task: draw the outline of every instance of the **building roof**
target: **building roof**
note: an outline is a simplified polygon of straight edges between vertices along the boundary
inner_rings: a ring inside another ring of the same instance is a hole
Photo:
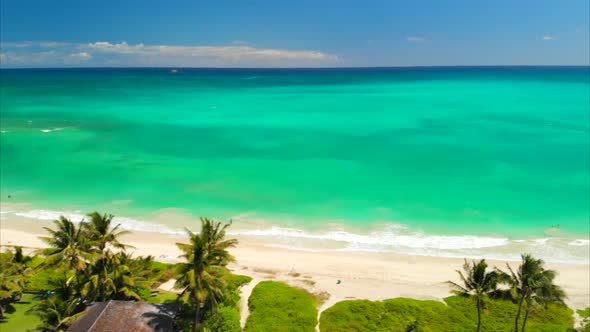
[[[173,331],[174,317],[178,307],[174,304],[158,304],[141,302],[121,301],[112,300],[107,302],[98,302],[94,304],[87,309],[85,314],[75,321],[66,332],[99,332],[126,331],[149,332],[166,332]]]

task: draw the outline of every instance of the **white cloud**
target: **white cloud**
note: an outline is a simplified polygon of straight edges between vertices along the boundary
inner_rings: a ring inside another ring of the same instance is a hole
[[[247,45],[248,43],[248,42],[240,40],[234,40],[233,39],[232,44],[237,45]]]
[[[262,58],[275,59],[294,59],[317,60],[326,60],[335,59],[335,56],[316,51],[299,51],[279,49],[267,49],[248,46],[189,46],[167,45],[146,45],[142,44],[130,45],[125,42],[114,44],[107,42],[96,42],[85,45],[93,50],[105,53],[130,54],[146,56],[166,56],[189,57],[207,57],[238,60],[245,59],[258,59]]]
[[[223,46],[162,45],[129,44],[126,42],[114,43],[107,41],[101,41],[81,44],[50,41],[43,42],[3,43],[3,65],[15,66],[41,66],[78,65],[83,63],[95,66],[118,64],[122,66],[257,66],[265,67],[281,66],[313,66],[330,64],[337,60],[338,56],[312,50],[295,50],[253,47],[242,41],[234,41],[231,45]]]
[[[94,43],[90,43],[83,45],[101,52],[113,53],[124,54],[133,54],[138,53],[144,48],[144,44],[138,44],[134,46],[131,46],[124,42],[116,44],[113,44],[109,42],[96,42]]]
[[[545,35],[540,38],[544,41],[551,41],[556,39],[557,38],[551,35]]]
[[[65,64],[79,64],[88,61],[92,58],[91,54],[87,52],[78,52],[80,53],[75,53],[69,54],[63,59]]]
[[[406,36],[406,41],[414,43],[428,42],[429,40],[427,38],[416,36],[408,36],[407,38]]]

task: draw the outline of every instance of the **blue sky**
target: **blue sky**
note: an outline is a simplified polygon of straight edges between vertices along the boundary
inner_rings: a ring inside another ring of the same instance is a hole
[[[113,1],[75,0],[1,0],[0,5],[0,59],[2,67],[126,66],[267,67],[483,65],[589,65],[589,29],[590,0],[422,0],[404,1],[388,0],[340,1],[324,0],[259,1],[253,0],[180,1],[124,0]]]

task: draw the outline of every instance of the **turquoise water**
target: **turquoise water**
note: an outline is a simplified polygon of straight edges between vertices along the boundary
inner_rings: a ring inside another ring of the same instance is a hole
[[[442,235],[492,235],[508,237],[544,236],[552,227],[575,238],[588,238],[590,213],[590,68],[443,68],[290,70],[184,69],[175,74],[166,69],[1,70],[0,190],[2,203],[26,203],[38,209],[68,211],[101,209],[145,221],[164,211],[270,224],[319,232],[335,225],[363,233],[388,225],[401,225],[418,233]],[[166,225],[182,226],[179,220],[159,220]]]

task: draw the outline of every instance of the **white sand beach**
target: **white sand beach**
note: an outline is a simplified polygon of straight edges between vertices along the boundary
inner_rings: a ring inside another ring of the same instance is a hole
[[[252,276],[254,280],[252,285],[261,280],[281,280],[306,289],[313,293],[328,293],[329,297],[320,310],[327,308],[336,302],[348,299],[364,299],[377,300],[398,297],[440,300],[450,295],[449,288],[444,282],[457,279],[456,269],[460,269],[463,263],[463,259],[453,258],[401,255],[400,254],[319,250],[312,252],[273,247],[247,239],[240,239],[239,245],[231,250],[237,261],[229,266],[236,273]],[[564,288],[568,295],[567,304],[576,310],[590,306],[590,266],[586,264],[565,264],[547,263],[547,267],[559,271],[556,283]],[[134,246],[134,255],[152,255],[158,260],[165,262],[177,262],[180,254],[174,243],[186,241],[182,236],[169,235],[145,232],[135,232],[123,238],[123,242]],[[3,217],[0,235],[0,243],[4,246],[20,245],[30,250],[43,247],[44,243],[37,237],[45,235],[42,226],[51,226],[50,222],[17,220]],[[505,268],[506,262],[490,260],[489,265]],[[517,266],[519,262],[508,262],[513,266]]]

